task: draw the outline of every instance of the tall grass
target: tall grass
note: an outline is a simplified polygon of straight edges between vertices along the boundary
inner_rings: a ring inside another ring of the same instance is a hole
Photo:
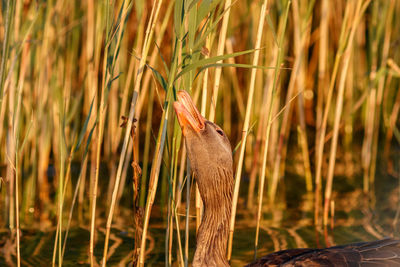
[[[257,69],[253,68],[251,71],[251,75],[250,79],[248,100],[246,106],[245,119],[242,132],[241,144],[240,149],[239,160],[237,165],[233,198],[232,211],[230,223],[230,233],[228,243],[228,260],[231,258],[232,250],[233,233],[234,231],[236,212],[237,204],[243,163],[244,154],[249,128],[250,121],[250,117],[252,110],[252,106],[255,87],[255,83],[256,73]],[[266,12],[268,2],[269,1],[265,0],[261,8],[256,40],[255,46],[256,52],[255,50],[252,65],[257,66],[260,54],[260,50]],[[278,70],[275,71],[278,72]]]
[[[335,183],[336,167],[344,155],[346,165],[359,165],[363,170],[354,179],[361,179],[362,188],[373,206],[374,186],[378,152],[383,142],[387,151],[400,140],[398,127],[400,55],[397,34],[400,30],[400,2],[394,0],[308,1],[290,0],[266,1],[191,1],[177,0],[131,1],[125,0],[103,1],[69,1],[53,0],[45,2],[25,1],[3,1],[0,23],[1,56],[0,65],[0,181],[0,227],[9,229],[11,239],[15,244],[16,265],[23,263],[20,229],[48,230],[52,226],[56,227],[52,264],[62,266],[64,251],[68,251],[68,234],[71,227],[80,226],[90,232],[87,263],[105,266],[115,251],[109,248],[112,228],[122,222],[137,229],[136,250],[129,256],[138,266],[146,265],[154,207],[166,203],[160,209],[166,234],[165,252],[167,265],[189,266],[190,260],[189,232],[199,226],[202,214],[201,200],[187,160],[182,136],[171,106],[178,90],[189,90],[204,116],[222,126],[230,138],[236,167],[235,186],[228,255],[233,260],[235,217],[247,207],[254,219],[248,226],[257,230],[254,240],[256,252],[265,213],[284,202],[280,195],[284,189],[287,173],[296,172],[305,178],[298,190],[308,194],[314,204],[314,223],[319,232],[333,220],[335,201]],[[131,214],[137,221],[124,218],[119,206],[137,207]],[[131,161],[135,167],[135,188],[141,192],[132,193],[130,181]],[[96,245],[102,246],[102,259],[95,259]],[[135,194],[138,203],[123,204]],[[352,148],[359,146],[362,153],[352,154]],[[127,117],[125,128],[121,128],[122,116]],[[135,135],[131,138],[132,128],[136,125]],[[138,183],[139,167],[143,174]]]

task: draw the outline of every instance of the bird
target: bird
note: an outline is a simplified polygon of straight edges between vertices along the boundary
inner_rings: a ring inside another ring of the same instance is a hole
[[[233,188],[234,184],[232,151],[230,141],[222,129],[216,124],[204,118],[196,107],[187,91],[181,90],[176,92],[176,100],[173,105],[184,138],[187,153],[198,187],[204,206],[204,211],[198,231],[196,248],[192,264],[193,267],[225,267],[230,266],[226,256],[227,242],[229,234],[229,227],[232,205]],[[260,258],[245,267],[266,266],[355,266],[400,266],[400,241],[392,238],[386,238],[378,241],[356,243],[320,249],[306,248],[292,249],[275,252]]]

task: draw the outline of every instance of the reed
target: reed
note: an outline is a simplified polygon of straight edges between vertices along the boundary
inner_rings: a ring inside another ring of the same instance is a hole
[[[346,37],[346,25],[348,18],[350,9],[346,8],[343,20],[343,26],[341,30],[339,42],[340,46],[336,54],[335,59],[328,91],[325,102],[326,104],[323,115],[322,122],[317,139],[316,154],[316,168],[315,181],[316,185],[315,190],[315,203],[314,207],[315,211],[314,214],[315,224],[318,225],[320,224],[319,213],[320,208],[321,190],[321,186],[322,180],[321,175],[322,169],[323,151],[325,143],[324,141],[325,139],[326,129],[328,121],[328,115],[332,101],[333,91],[338,70],[339,66],[339,63],[343,53]]]
[[[276,58],[274,77],[273,82],[271,86],[267,92],[266,103],[267,111],[265,114],[265,132],[262,162],[261,169],[260,183],[258,193],[258,199],[257,220],[255,240],[254,254],[254,258],[258,257],[257,256],[257,251],[259,239],[259,233],[262,213],[262,209],[264,190],[264,186],[266,177],[267,158],[269,147],[270,136],[273,119],[272,120],[274,102],[277,101],[276,97],[279,80],[281,71],[280,66],[282,65],[284,50],[282,49],[283,45],[289,8],[290,2],[288,2],[286,11],[285,16],[281,20],[280,25],[282,25],[281,30],[279,34],[279,39],[277,45],[278,54]]]
[[[366,8],[367,8],[370,1],[366,1],[364,2],[360,0],[357,4],[351,8],[355,10],[349,22],[351,26],[351,30],[347,41],[347,45],[343,53],[343,67],[340,78],[339,83],[339,89],[338,93],[335,113],[335,117],[332,141],[330,153],[329,162],[327,181],[325,191],[324,214],[324,225],[328,225],[328,216],[330,208],[332,191],[332,187],[334,170],[336,155],[338,135],[339,124],[343,106],[343,99],[345,84],[346,75],[349,64],[354,36],[358,25]]]
[[[95,261],[93,253],[94,251],[94,245],[95,225],[97,196],[99,173],[101,149],[102,148],[105,120],[107,106],[107,102],[112,82],[120,76],[118,75],[114,77],[114,70],[116,59],[118,56],[119,51],[127,14],[128,14],[131,2],[123,1],[120,7],[120,11],[116,20],[115,26],[112,28],[110,20],[112,20],[111,15],[112,10],[109,4],[105,4],[106,25],[105,26],[106,37],[105,41],[103,65],[103,73],[100,103],[97,114],[99,123],[97,127],[98,130],[97,135],[96,160],[94,183],[92,194],[91,228],[90,249],[90,262],[92,267]],[[107,222],[107,231],[105,241],[105,246],[102,265],[105,266],[107,258],[107,254],[109,231],[111,220],[109,215]],[[110,207],[110,215],[113,212],[116,195],[115,193]],[[117,175],[116,184],[117,185],[119,184],[120,175]],[[115,187],[115,192],[118,192],[118,186]],[[130,132],[130,128],[128,127],[128,133]]]
[[[376,102],[374,104],[374,109],[375,111],[373,121],[372,130],[366,132],[372,132],[371,154],[369,174],[364,180],[364,191],[368,191],[368,185],[373,185],[375,181],[376,166],[378,149],[378,142],[380,122],[381,121],[382,105],[386,77],[382,76],[376,75],[376,70],[374,69],[370,76],[374,83],[377,84]],[[382,43],[382,49],[380,53],[381,56],[379,70],[383,70],[387,64],[388,59],[390,42],[391,42],[393,13],[395,6],[394,0],[389,2],[385,3],[384,7],[386,16],[386,20],[381,20],[377,27],[377,36],[372,39],[376,39],[373,45],[374,49],[372,52],[376,58],[378,54],[378,43]],[[373,10],[377,10],[379,7],[375,6]],[[377,58],[374,62],[378,62]]]
[[[330,14],[329,4],[328,0],[323,0],[321,6],[321,16],[319,29],[320,29],[319,53],[318,66],[318,85],[317,92],[316,115],[316,127],[315,148],[320,147],[320,138],[325,135],[321,133],[322,129],[322,121],[324,98],[324,88],[326,88],[328,84],[327,69],[328,37],[329,39],[328,30],[328,21]],[[320,205],[321,179],[322,154],[319,149],[319,153],[315,153],[315,162],[318,164],[316,169],[315,184],[315,197],[314,222],[317,225],[319,225],[319,215]]]
[[[109,60],[106,56],[104,63],[106,67],[103,71],[108,74],[103,79],[103,90],[105,89],[110,90],[111,83],[120,75],[114,77],[114,72],[113,68],[119,53],[120,45],[126,24],[126,19],[129,13],[132,3],[128,1],[123,1],[120,7],[120,11],[117,18],[117,22],[115,26],[116,30],[108,39],[109,45],[111,48],[111,42],[115,41],[115,46],[109,55],[113,57],[110,63]],[[124,153],[121,153],[120,163],[119,164],[115,182],[114,189],[110,206],[109,214],[107,220],[106,233],[102,263],[102,267],[106,265],[107,257],[108,243],[113,213],[115,206],[116,199],[118,191],[121,174],[122,164],[125,162],[124,157]],[[127,129],[126,135],[130,134],[132,127],[133,119],[133,115],[130,114]],[[102,135],[102,111],[100,111],[100,116],[99,133],[98,140],[100,140]],[[125,137],[124,143],[126,146],[129,141],[127,142]],[[100,152],[100,146],[98,146],[98,156]],[[102,93],[102,100],[103,98],[103,92]],[[115,37],[115,40],[111,39]],[[110,49],[107,46],[106,49]]]
[[[202,216],[202,205],[195,178],[191,176],[183,139],[171,107],[178,89],[189,91],[204,117],[222,126],[231,141],[236,169],[234,197],[227,256],[236,264],[236,217],[248,220],[247,228],[255,229],[255,255],[263,232],[270,221],[266,215],[286,205],[287,174],[296,173],[303,178],[298,191],[305,194],[314,191],[304,216],[314,209],[313,220],[319,234],[331,235],[326,227],[324,233],[319,226],[333,225],[335,211],[341,204],[335,193],[340,190],[335,178],[343,164],[350,181],[355,181],[369,198],[368,206],[374,208],[374,187],[382,148],[389,171],[396,177],[396,172],[390,164],[394,145],[400,140],[398,121],[400,109],[399,77],[400,53],[396,34],[400,29],[400,2],[393,0],[316,1],[312,0],[244,1],[159,0],[149,1],[70,1],[52,0],[45,3],[32,1],[4,1],[0,19],[0,208],[0,230],[9,229],[11,242],[15,242],[15,265],[25,265],[24,230],[31,228],[42,231],[55,230],[51,264],[67,265],[71,234],[75,227],[85,228],[89,234],[86,263],[96,266],[101,261],[94,256],[100,254],[103,267],[115,259],[115,250],[111,245],[112,229],[139,230],[136,244],[137,266],[149,264],[154,222],[165,231],[165,265],[189,266],[194,241],[188,237],[199,227]],[[143,174],[140,181],[135,171],[135,189],[140,188],[140,192],[131,193],[131,160]],[[133,220],[125,214],[137,215],[137,210],[130,211],[133,197],[144,210],[143,219]],[[122,116],[127,118],[125,128],[119,127]],[[274,227],[279,225],[279,215],[274,214]],[[132,142],[131,131],[135,120],[135,136]],[[121,262],[133,259],[130,253]],[[354,153],[355,147],[362,153]]]
[[[245,147],[246,147],[246,141],[248,133],[250,121],[250,117],[252,109],[253,98],[255,87],[255,81],[257,69],[253,68],[251,71],[251,75],[249,87],[249,93],[247,101],[244,124],[243,126],[241,142],[239,158],[237,165],[235,181],[233,197],[232,210],[230,222],[230,229],[228,243],[228,260],[230,260],[232,253],[232,246],[235,221],[237,204],[239,192],[239,187],[241,178]],[[260,50],[266,12],[268,2],[269,1],[265,0],[261,8],[259,21],[256,40],[255,45],[255,50],[252,65],[257,66],[260,54]]]

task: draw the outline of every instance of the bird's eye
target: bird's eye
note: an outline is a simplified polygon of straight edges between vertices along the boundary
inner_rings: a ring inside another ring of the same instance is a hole
[[[225,135],[224,134],[222,130],[220,129],[216,129],[217,133],[221,136]]]

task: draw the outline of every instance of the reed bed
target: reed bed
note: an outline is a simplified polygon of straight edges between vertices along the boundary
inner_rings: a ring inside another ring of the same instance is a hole
[[[222,126],[230,138],[235,160],[235,187],[227,257],[232,258],[232,245],[235,241],[236,212],[247,208],[254,219],[249,227],[255,229],[254,252],[256,257],[260,229],[265,222],[262,215],[284,201],[279,195],[285,183],[285,173],[294,171],[292,155],[299,155],[301,164],[297,171],[304,179],[304,186],[297,189],[311,196],[315,230],[322,232],[332,223],[335,207],[335,165],[344,157],[349,165],[360,164],[362,188],[370,206],[374,205],[374,184],[380,147],[385,148],[386,161],[390,162],[390,147],[399,144],[400,78],[400,2],[395,0],[345,0],[207,1],[203,0],[103,1],[10,1],[3,1],[0,24],[1,55],[0,74],[0,229],[8,229],[10,240],[15,243],[15,264],[21,265],[20,229],[55,230],[52,265],[62,266],[64,253],[68,246],[68,231],[73,225],[84,228],[91,232],[86,263],[92,266],[106,265],[114,250],[110,248],[110,235],[116,221],[124,221],[136,234],[130,258],[136,265],[144,267],[149,250],[149,228],[156,209],[165,229],[165,265],[188,266],[190,260],[189,229],[198,228],[202,214],[201,200],[186,157],[183,138],[171,106],[178,90],[189,90],[204,116]],[[130,219],[123,218],[122,206],[131,208]],[[102,257],[96,257],[95,246],[102,246]],[[361,154],[352,153],[352,146],[361,146]]]

